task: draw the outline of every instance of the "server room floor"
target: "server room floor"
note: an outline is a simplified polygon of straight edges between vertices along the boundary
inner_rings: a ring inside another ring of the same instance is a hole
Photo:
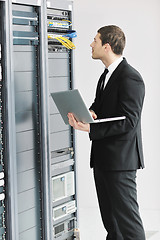
[[[83,240],[105,240],[106,234],[106,233],[103,227],[100,216],[98,208],[80,208],[79,211],[79,219],[80,227],[79,225],[80,231],[80,239]],[[148,231],[146,229],[146,240],[160,240],[160,226],[155,231],[155,225],[152,226],[151,225]]]

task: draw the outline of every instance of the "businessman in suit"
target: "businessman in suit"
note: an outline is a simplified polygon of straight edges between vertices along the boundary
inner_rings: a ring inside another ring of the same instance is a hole
[[[90,164],[93,169],[95,182],[99,204],[102,219],[104,226],[107,231],[107,240],[145,240],[145,235],[137,201],[136,176],[137,169],[144,168],[143,152],[142,148],[141,129],[141,115],[145,91],[144,83],[142,78],[138,71],[128,64],[125,58],[121,57],[125,46],[125,36],[122,30],[118,26],[110,25],[99,29],[91,45],[92,49],[92,58],[101,60],[105,67],[105,69],[98,82],[95,99],[90,108],[93,118],[101,119],[111,117],[125,116],[126,120],[115,121],[109,122],[85,124],[77,121],[72,113],[68,113],[69,122],[72,128],[88,132],[92,142],[91,155],[91,160]]]

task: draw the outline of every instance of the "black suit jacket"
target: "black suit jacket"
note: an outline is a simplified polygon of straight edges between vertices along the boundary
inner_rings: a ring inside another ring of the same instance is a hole
[[[141,132],[141,114],[145,92],[145,88],[143,80],[141,76],[133,67],[129,65],[125,59],[118,65],[118,66],[112,74],[101,96],[100,93],[100,80],[98,83],[96,93],[95,101],[90,108],[96,113],[99,119],[110,117],[126,116],[125,120],[101,123],[94,123],[90,124],[90,140],[92,140],[91,157],[91,161],[90,163],[91,167],[96,167],[103,170],[134,170],[145,167],[144,166]]]

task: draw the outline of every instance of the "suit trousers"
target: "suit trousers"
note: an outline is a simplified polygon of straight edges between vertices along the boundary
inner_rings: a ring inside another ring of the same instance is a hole
[[[136,171],[108,171],[104,172],[94,167],[94,176],[99,205],[102,219],[105,228],[108,234],[106,238],[108,240],[146,240],[143,226],[142,221],[140,217],[138,204],[137,201],[136,178]]]

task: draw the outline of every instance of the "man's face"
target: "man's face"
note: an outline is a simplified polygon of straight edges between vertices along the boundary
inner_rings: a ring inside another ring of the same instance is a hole
[[[102,42],[100,38],[100,33],[96,33],[98,34],[95,36],[94,40],[91,44],[90,46],[92,47],[92,58],[94,59],[98,59],[102,60],[102,59],[104,55],[104,46],[102,46]]]

